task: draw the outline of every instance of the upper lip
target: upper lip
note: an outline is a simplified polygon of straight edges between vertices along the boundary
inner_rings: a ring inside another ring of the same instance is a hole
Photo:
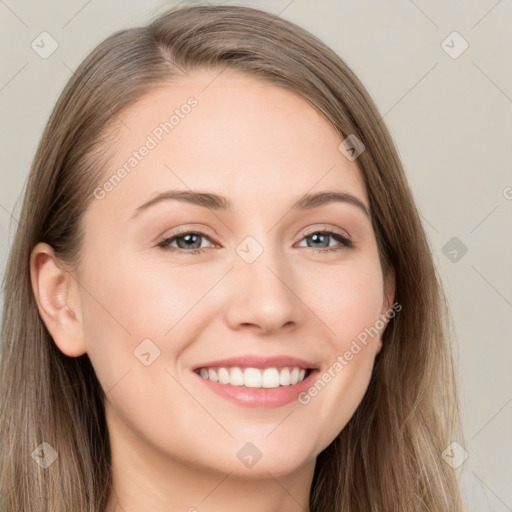
[[[291,356],[283,355],[268,357],[253,355],[243,355],[238,357],[208,361],[195,366],[192,370],[198,370],[202,368],[229,367],[248,367],[261,369],[275,367],[300,367],[298,368],[317,370],[318,366],[311,362]]]

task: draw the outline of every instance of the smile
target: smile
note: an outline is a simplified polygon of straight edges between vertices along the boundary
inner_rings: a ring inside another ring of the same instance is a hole
[[[202,368],[196,370],[203,379],[225,385],[237,386],[241,386],[249,388],[276,388],[282,386],[287,386],[294,385],[303,381],[308,375],[310,370],[298,367],[271,367],[263,369],[250,367],[243,368],[234,366],[236,367],[224,367]]]

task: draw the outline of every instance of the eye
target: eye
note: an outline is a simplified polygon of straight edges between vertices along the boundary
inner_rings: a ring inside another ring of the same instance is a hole
[[[196,254],[204,252],[207,246],[203,246],[202,241],[206,239],[211,241],[210,237],[203,233],[198,231],[181,231],[163,239],[157,245],[166,250],[176,251],[190,255]],[[344,248],[350,248],[354,246],[353,242],[348,238],[340,233],[328,230],[316,231],[305,236],[302,240],[311,241],[312,245],[307,242],[307,247],[313,249],[314,252],[323,253],[341,250]],[[338,244],[331,244],[330,240],[335,240]]]
[[[324,231],[316,231],[309,234],[302,239],[307,241],[307,247],[311,248],[316,252],[322,253],[336,251],[343,249],[344,247],[348,248],[352,248],[354,244],[350,239],[340,233],[333,231],[326,230]],[[337,244],[331,245],[329,239],[334,240],[339,243]],[[308,245],[309,240],[314,245]]]
[[[203,233],[196,231],[182,231],[164,239],[158,243],[158,246],[164,249],[171,250],[177,250],[177,251],[189,254],[197,254],[203,252],[205,248],[202,244],[201,239],[211,239]],[[178,247],[172,245],[175,241]]]

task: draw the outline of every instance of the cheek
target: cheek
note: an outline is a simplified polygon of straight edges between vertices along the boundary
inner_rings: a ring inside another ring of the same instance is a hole
[[[179,382],[182,376],[175,363],[195,335],[202,305],[201,299],[220,277],[211,276],[205,278],[192,271],[166,270],[156,266],[145,267],[121,257],[107,260],[91,256],[82,272],[83,286],[92,292],[84,294],[83,315],[88,347],[88,355],[107,398],[107,410],[111,428],[120,431],[128,426],[131,433],[135,432],[137,438],[158,446],[160,450],[189,462],[191,458],[201,459],[201,445],[194,436],[187,437],[183,434],[201,418],[212,428],[204,411]],[[145,365],[142,353],[149,353],[150,364]],[[102,267],[102,277],[92,270]]]
[[[378,260],[370,260],[341,268],[337,267],[317,280],[318,286],[308,288],[307,301],[329,329],[322,344],[322,352],[327,355],[322,368],[315,382],[299,399],[302,406],[309,410],[308,416],[315,419],[317,444],[315,449],[320,452],[333,440],[346,425],[361,402],[370,381],[377,348],[380,340],[380,330],[383,326],[379,316],[382,311],[383,299],[383,278]]]
[[[128,370],[142,366],[134,353],[140,347],[150,347],[151,357],[162,354],[167,361],[175,359],[184,348],[187,340],[176,335],[184,324],[188,326],[187,317],[193,310],[212,283],[205,282],[200,286],[198,280],[175,270],[161,271],[150,265],[142,265],[135,259],[130,260],[121,256],[107,258],[90,254],[86,259],[79,279],[83,282],[82,311],[88,355],[104,388],[109,390]],[[140,343],[149,339],[154,345],[145,341],[146,346]]]
[[[198,274],[192,267],[185,271],[177,266],[173,268],[159,264],[144,264],[144,260],[135,258],[131,259],[119,257],[106,263],[89,259],[89,271],[84,272],[85,279],[94,291],[87,301],[91,306],[90,320],[103,329],[113,329],[122,336],[128,333],[133,341],[149,338],[161,339],[195,308],[203,297],[219,278],[211,272]],[[93,269],[102,267],[102,274],[100,278]]]
[[[371,327],[378,319],[381,312],[384,299],[383,292],[383,278],[380,266],[376,258],[355,258],[345,264],[317,269],[316,273],[311,267],[307,274],[302,272],[300,277],[302,290],[301,297],[309,308],[315,312],[330,334],[328,344],[331,348],[335,348],[337,352],[342,353],[349,348],[351,339],[356,337],[367,328]]]

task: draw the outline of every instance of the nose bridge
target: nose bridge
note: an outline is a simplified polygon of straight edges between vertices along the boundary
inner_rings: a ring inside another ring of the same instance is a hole
[[[270,244],[272,237],[268,236],[261,242],[254,237],[248,236],[235,248],[234,267],[230,277],[230,281],[228,293],[227,320],[233,329],[243,325],[252,324],[265,331],[270,331],[298,321],[299,307],[299,301],[293,290],[293,271],[278,246]]]

